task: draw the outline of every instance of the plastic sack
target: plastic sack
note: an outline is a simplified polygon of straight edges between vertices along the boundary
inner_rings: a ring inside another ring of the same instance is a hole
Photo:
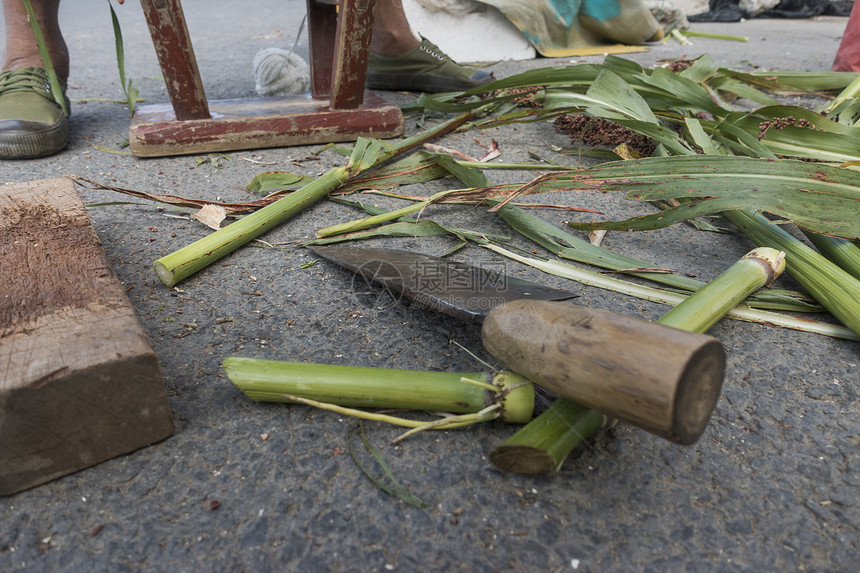
[[[860,6],[855,2],[854,6],[851,12],[839,47],[832,67],[832,71],[860,72]]]
[[[638,44],[662,38],[662,29],[642,0],[479,0],[500,10],[526,37],[541,55],[548,57],[564,57],[574,55],[577,50],[609,43]]]

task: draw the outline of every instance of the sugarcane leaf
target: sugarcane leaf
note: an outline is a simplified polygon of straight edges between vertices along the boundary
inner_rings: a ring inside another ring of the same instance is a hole
[[[650,137],[665,147],[669,153],[676,155],[692,155],[696,153],[688,144],[681,139],[677,132],[667,127],[657,123],[633,120],[616,119],[615,122],[640,134]]]
[[[699,83],[704,82],[719,72],[719,68],[712,58],[708,54],[704,54],[695,60],[691,66],[678,72],[678,75],[682,76],[692,81]]]
[[[268,193],[279,190],[296,189],[302,187],[315,179],[305,175],[288,172],[278,171],[271,171],[258,174],[246,185],[246,190],[256,193]]]
[[[463,244],[468,240],[479,242],[489,239],[500,241],[508,241],[510,237],[499,235],[493,235],[455,227],[444,226],[432,220],[426,219],[417,220],[407,216],[399,217],[395,222],[368,230],[317,239],[304,243],[308,245],[319,245],[387,236],[392,237],[421,237],[445,235],[455,235]],[[377,215],[387,212],[383,209],[358,201],[352,201],[340,198],[330,198],[331,201],[361,209],[371,215]]]
[[[598,76],[586,93],[586,97],[594,101],[585,108],[591,113],[595,107],[604,113],[593,113],[608,119],[632,119],[646,122],[657,123],[657,119],[647,102],[626,82],[619,76],[612,71],[604,70]]]
[[[766,121],[782,120],[786,118],[808,123],[811,131],[821,131],[833,134],[839,134],[854,138],[860,138],[860,130],[830,120],[816,112],[799,106],[776,105],[763,107],[749,113],[740,116],[736,122],[740,124],[745,121],[750,123]]]
[[[519,233],[562,258],[614,270],[638,268],[655,268],[655,265],[646,261],[626,256],[606,248],[597,246],[581,238],[571,234],[518,207],[507,204],[497,212],[507,223]],[[756,293],[746,300],[746,304],[758,308],[764,308],[790,310],[798,312],[819,311],[823,309],[801,293],[772,289]],[[629,274],[688,291],[694,291],[704,286],[705,282],[680,274],[671,274],[651,272],[631,273]],[[488,200],[489,205],[496,204],[498,200]]]
[[[453,99],[449,97],[440,97],[440,94],[425,94],[420,95],[415,104],[418,108],[447,113],[456,113],[488,106],[508,101],[516,97],[514,94],[504,95],[486,100],[476,98],[462,99]]]
[[[431,220],[408,222],[404,221],[392,223],[372,229],[330,237],[320,238],[304,243],[308,245],[322,245],[380,237],[423,237],[450,234],[450,231]]]
[[[430,505],[407,491],[394,476],[392,471],[381,455],[370,443],[365,434],[363,423],[360,421],[357,425],[352,427],[347,433],[347,448],[353,460],[361,471],[379,488],[389,494],[399,498],[405,502],[420,508],[426,508]],[[378,477],[360,461],[358,452],[353,446],[356,434],[367,452],[371,455],[376,464],[382,471],[383,477]]]
[[[827,117],[832,120],[837,121],[842,124],[856,127],[860,127],[860,98],[845,100],[833,107]]]
[[[719,68],[720,75],[730,77],[751,85],[760,87],[774,93],[782,93],[802,91],[812,92],[841,90],[848,86],[856,77],[856,73],[846,72],[826,72],[818,71],[814,72],[780,71],[755,72],[751,73],[737,71],[726,68]]]
[[[727,119],[715,126],[713,136],[715,140],[719,141],[736,152],[749,157],[756,158],[777,159],[777,155],[762,143],[752,134],[732,123],[730,118]]]
[[[676,74],[664,68],[657,68],[649,75],[641,75],[642,80],[646,83],[661,89],[671,98],[677,100],[678,104],[686,110],[694,112],[705,112],[717,115],[724,113],[725,109],[715,103],[706,89],[698,83],[682,75]]]
[[[477,174],[484,175],[478,170],[458,165],[449,155],[450,161],[441,160],[439,155],[420,150],[402,159],[383,166],[370,172],[355,177],[341,187],[338,192],[344,194],[371,189],[390,189],[405,185],[426,182],[454,174],[470,186],[484,186],[490,183],[484,178],[479,180]],[[297,189],[314,180],[314,177],[282,171],[274,171],[257,174],[246,187],[248,191],[262,193]],[[468,182],[459,175],[469,178]]]
[[[478,169],[461,165],[456,162],[450,154],[436,154],[435,161],[448,172],[470,187],[486,187],[492,184],[483,172]]]
[[[608,57],[604,60],[604,65],[595,64],[562,65],[544,67],[530,70],[501,79],[469,90],[466,94],[471,95],[507,89],[524,87],[580,84],[586,86],[593,82],[599,74],[608,67],[612,67],[614,61],[622,59]],[[627,61],[632,65],[639,66],[633,62]]]
[[[448,171],[438,163],[434,154],[423,151],[418,151],[400,160],[383,166],[373,171],[355,178],[341,188],[342,193],[347,193],[372,189],[390,189],[403,185],[427,182],[449,175]]]
[[[702,127],[701,122],[693,118],[685,118],[685,124],[692,140],[706,155],[725,155],[729,154],[725,148],[717,143],[709,137]]]
[[[779,105],[779,101],[766,93],[748,84],[729,77],[719,76],[710,80],[709,85],[718,91],[727,93],[750,100],[761,105]]]
[[[367,169],[374,164],[383,152],[386,145],[381,141],[363,137],[359,137],[354,145],[350,156],[349,163],[350,168],[359,171]]]
[[[840,162],[851,161],[860,159],[860,128],[841,124],[826,118],[810,110],[795,106],[768,106],[749,113],[735,113],[725,117],[727,122],[751,135],[755,134],[762,144],[776,154],[786,156],[815,159],[825,161]]]
[[[642,73],[644,69],[639,63],[617,55],[609,54],[604,59],[603,64],[603,68],[612,70],[620,75],[625,73],[634,74]]]
[[[857,214],[860,203],[860,174],[850,169],[790,160],[767,160],[730,156],[685,156],[681,157],[651,158],[611,163],[576,172],[569,176],[570,187],[605,191],[624,190],[630,199],[649,201],[671,199],[688,199],[681,205],[659,213],[616,222],[570,223],[573,228],[584,230],[606,229],[613,230],[640,230],[660,228],[695,217],[712,214],[727,210],[746,209],[768,212],[793,222],[805,230],[850,239],[860,236],[860,219]]]

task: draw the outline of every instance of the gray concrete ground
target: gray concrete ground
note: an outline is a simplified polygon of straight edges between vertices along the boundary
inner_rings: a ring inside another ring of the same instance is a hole
[[[860,414],[858,410],[858,343],[734,321],[723,321],[711,330],[727,347],[729,362],[725,390],[703,439],[689,448],[671,444],[623,424],[576,451],[556,476],[509,476],[491,467],[485,456],[514,429],[497,424],[416,437],[395,448],[387,444],[399,430],[368,423],[367,433],[403,485],[431,504],[426,510],[412,507],[376,489],[345,452],[352,420],[303,407],[252,403],[224,378],[219,361],[231,355],[430,370],[470,370],[481,367],[453,341],[487,359],[475,328],[434,313],[401,305],[375,313],[350,296],[350,275],[326,263],[293,246],[321,226],[357,217],[346,207],[323,202],[264,237],[279,248],[247,247],[174,289],[163,288],[150,269],[151,261],[206,234],[206,228],[145,205],[92,208],[90,214],[111,264],[124,284],[159,356],[177,427],[175,436],[159,444],[0,501],[0,571],[850,571],[860,560]],[[129,119],[125,106],[92,98],[120,98],[109,13],[104,1],[80,0],[62,4],[63,22],[72,57],[70,95],[74,102],[70,149],[51,158],[0,163],[4,184],[74,174],[121,187],[204,198],[250,199],[242,187],[261,170],[282,169],[315,175],[345,161],[330,150],[305,161],[320,146],[229,153],[217,168],[192,156],[146,160],[106,152],[127,138]],[[204,81],[211,98],[240,97],[252,93],[251,59],[259,48],[290,45],[304,9],[304,2],[214,2],[184,1]],[[628,57],[643,63],[708,53],[720,64],[741,69],[827,70],[833,59],[845,19],[699,24],[693,29],[749,36],[749,44],[695,38],[692,47],[669,42]],[[708,280],[751,247],[741,236],[702,234],[681,227],[658,232],[610,235],[607,246]],[[571,163],[552,149],[570,143],[547,123],[448,136],[440,142],[471,154],[481,152],[471,137],[498,140],[505,160],[528,160],[528,153]],[[130,1],[118,9],[126,42],[127,73],[148,103],[168,101],[139,6]],[[603,291],[581,287],[582,303],[656,319],[666,308]],[[511,231],[483,211],[472,208],[438,208],[423,215],[465,227],[504,234]],[[470,247],[456,256],[558,287],[572,286]],[[553,200],[621,213],[630,209],[612,197],[564,194]],[[447,238],[377,241],[439,255],[453,245]],[[498,76],[559,62],[536,60],[492,65]],[[80,190],[86,203],[126,200],[115,193]],[[493,181],[526,181],[528,174],[491,172]],[[539,215],[560,225],[567,216],[542,210]],[[441,182],[414,191],[428,194],[447,185]],[[405,102],[414,96],[388,93],[392,101]],[[305,40],[297,52],[307,58]]]

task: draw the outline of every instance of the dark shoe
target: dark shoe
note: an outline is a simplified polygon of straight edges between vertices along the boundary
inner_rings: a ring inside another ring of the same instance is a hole
[[[492,74],[467,68],[456,63],[431,42],[423,38],[421,44],[402,56],[383,56],[370,52],[366,86],[372,89],[421,91],[430,93],[464,91],[488,83],[494,79]]]
[[[61,106],[56,102],[52,94],[47,73],[43,68],[32,67],[19,70],[0,71],[0,159],[23,159],[43,157],[56,153],[65,147],[69,139],[69,121]],[[68,99],[65,106],[68,110]],[[65,84],[63,90],[65,98]]]

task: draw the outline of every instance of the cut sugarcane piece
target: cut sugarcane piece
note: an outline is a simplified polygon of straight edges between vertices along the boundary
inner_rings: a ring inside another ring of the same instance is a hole
[[[455,373],[304,363],[236,357],[229,357],[222,363],[229,379],[247,396],[255,401],[314,403],[311,405],[333,405],[349,408],[398,409],[446,412],[456,414],[477,413],[494,404],[499,404],[497,419],[510,423],[525,423],[531,419],[534,405],[533,386],[521,376],[508,372],[502,372],[492,375],[485,372]]]
[[[506,471],[521,474],[540,474],[557,470],[570,452],[586,438],[597,432],[604,426],[606,418],[603,414],[565,399],[557,399],[549,408],[494,450],[489,457],[492,464]]]

